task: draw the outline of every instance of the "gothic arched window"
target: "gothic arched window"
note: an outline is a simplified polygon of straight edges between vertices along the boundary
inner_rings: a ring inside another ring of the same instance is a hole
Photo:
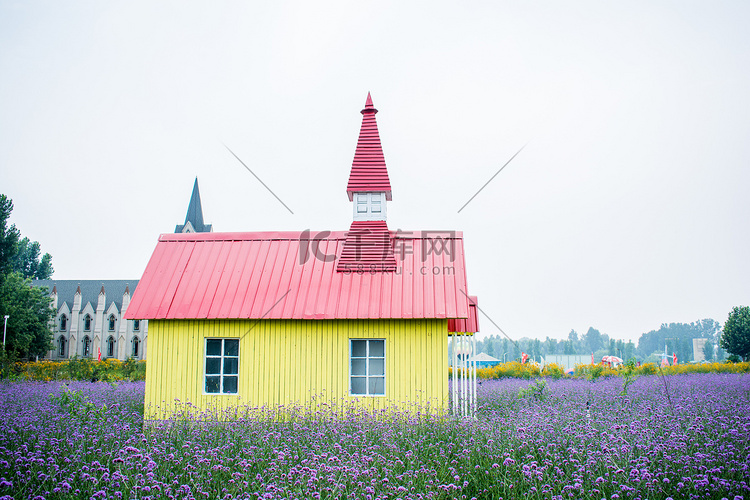
[[[88,336],[84,336],[82,343],[83,345],[83,355],[84,357],[92,355],[91,354],[91,340]]]
[[[140,341],[138,337],[134,337],[132,343],[132,356],[136,359],[139,355],[139,347]]]
[[[67,317],[64,313],[60,318],[60,331],[66,331],[67,327]]]
[[[67,344],[65,337],[61,336],[58,341],[58,353],[59,357],[64,357],[66,353],[66,342]]]
[[[91,331],[91,316],[88,314],[86,314],[84,318],[84,331]]]
[[[107,340],[107,344],[106,357],[110,358],[114,357],[114,353],[115,341],[114,339],[111,335]]]
[[[109,317],[109,331],[114,331],[115,329],[115,327],[116,319],[114,314],[111,314]]]

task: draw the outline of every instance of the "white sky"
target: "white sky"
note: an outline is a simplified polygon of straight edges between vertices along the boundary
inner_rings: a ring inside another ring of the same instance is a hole
[[[464,231],[470,292],[479,296],[481,307],[512,337],[565,337],[572,327],[583,334],[590,325],[615,338],[633,339],[665,322],[687,322],[710,317],[723,323],[732,306],[750,303],[750,200],[746,194],[750,183],[750,3],[738,2],[478,2],[471,6],[440,2],[255,2],[37,1],[0,1],[0,191],[14,199],[13,223],[52,256],[56,279],[122,279],[140,277],[159,235],[183,223],[195,175],[199,178],[205,218],[218,231],[348,229],[352,209],[345,192],[367,92],[371,90],[393,190],[388,212],[390,229],[454,229]],[[295,212],[292,216],[222,146],[225,142]],[[457,210],[526,142],[528,146],[458,215]],[[483,334],[500,333],[482,316]]]

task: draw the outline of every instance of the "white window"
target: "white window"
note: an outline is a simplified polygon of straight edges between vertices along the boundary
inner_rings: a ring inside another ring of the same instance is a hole
[[[60,318],[60,331],[66,331],[67,327],[67,317],[64,313]]]
[[[91,316],[87,314],[86,314],[84,318],[84,331],[91,331]]]
[[[205,350],[205,377],[204,392],[208,394],[235,394],[238,392],[239,354],[239,339],[222,339],[211,338],[206,339]]]
[[[133,320],[133,331],[139,331],[140,329],[140,320]]]
[[[350,395],[379,396],[385,395],[385,339],[350,339]]]
[[[110,315],[108,320],[109,324],[109,331],[114,331],[115,329],[116,319],[114,315]]]
[[[85,335],[82,342],[83,346],[83,356],[88,358],[91,354],[91,341],[89,337]]]
[[[134,337],[132,340],[132,357],[136,358],[140,355],[139,354],[140,341],[138,337]]]
[[[354,200],[354,220],[386,220],[386,198],[384,192],[368,192],[364,193],[354,193],[353,202]]]
[[[60,357],[64,357],[66,353],[66,340],[63,336],[59,336],[59,349],[58,353]]]

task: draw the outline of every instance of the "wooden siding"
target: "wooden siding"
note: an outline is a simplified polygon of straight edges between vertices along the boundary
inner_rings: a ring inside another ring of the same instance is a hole
[[[388,320],[154,320],[149,322],[149,355],[147,361],[146,394],[146,418],[161,419],[183,410],[188,402],[194,410],[220,411],[233,406],[265,407],[270,409],[299,405],[312,409],[323,401],[329,405],[352,404],[374,409],[396,407],[423,411],[429,403],[432,412],[447,412],[448,384],[447,319],[411,320],[392,319]],[[349,396],[349,342],[351,338],[382,338],[386,340],[386,396]],[[205,338],[240,338],[238,395],[207,395],[203,393]]]

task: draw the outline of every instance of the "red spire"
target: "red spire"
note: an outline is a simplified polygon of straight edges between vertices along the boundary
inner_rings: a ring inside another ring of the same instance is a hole
[[[390,184],[377,126],[375,115],[378,111],[374,106],[369,91],[363,111],[363,119],[354,159],[347,188],[347,194],[351,202],[354,192],[385,192],[387,201],[392,199]]]

